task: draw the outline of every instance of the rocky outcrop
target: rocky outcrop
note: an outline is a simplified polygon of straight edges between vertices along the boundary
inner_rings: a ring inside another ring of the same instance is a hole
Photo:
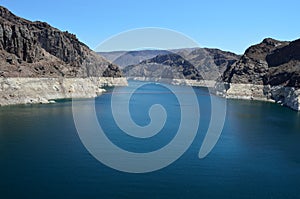
[[[279,48],[275,50],[271,53],[266,56],[266,60],[268,64],[269,68],[269,75],[266,80],[266,83],[271,85],[274,86],[281,85],[285,86],[290,87],[300,88],[300,39],[299,39],[289,43],[289,44],[281,48]]]
[[[86,77],[93,76],[98,77],[103,76],[103,72],[106,71],[104,76],[111,75],[115,77],[121,77],[121,72],[115,67],[109,67],[111,64],[103,58],[91,50],[84,44],[77,39],[75,35],[68,32],[63,32],[55,28],[44,22],[32,22],[16,16],[5,8],[0,6],[0,76],[5,77]],[[113,68],[113,72],[108,71]]]
[[[275,102],[291,108],[294,110],[300,111],[300,89],[298,89],[294,87],[289,87],[275,86],[270,88],[270,93]]]
[[[271,78],[272,74],[270,71],[270,68],[266,59],[266,57],[277,49],[281,48],[289,44],[289,42],[283,42],[279,41],[269,38],[265,39],[259,44],[249,47],[239,61],[238,61],[230,67],[224,72],[223,80],[231,83],[252,84],[267,85],[270,78]]]
[[[269,38],[265,39],[259,44],[252,46],[246,50],[244,55],[235,63],[224,72],[223,79],[227,84],[227,89],[224,94],[229,98],[253,99],[273,101],[289,107],[295,110],[300,110],[299,96],[300,90],[300,44],[300,40],[296,40],[291,42],[279,41]]]

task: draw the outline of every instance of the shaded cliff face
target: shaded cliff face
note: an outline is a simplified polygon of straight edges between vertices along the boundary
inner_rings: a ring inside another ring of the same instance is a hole
[[[241,58],[240,60],[227,69],[224,73],[223,80],[230,83],[255,84],[261,85],[282,86],[296,87],[299,88],[300,86],[300,39],[292,42],[278,41],[273,39],[267,38],[269,39],[264,39],[262,43],[252,46],[246,50],[245,54]]]
[[[238,60],[240,56],[233,53],[222,51],[218,49],[198,48],[192,48],[188,49],[177,49],[168,51],[164,51],[163,54],[158,55],[155,57],[148,60],[145,60],[138,64],[125,67],[123,70],[126,76],[141,76],[151,75],[151,77],[160,77],[160,75],[165,73],[166,68],[170,67],[179,69],[178,72],[183,74],[184,78],[193,79],[199,79],[200,76],[202,79],[215,80],[221,76],[225,70]],[[180,78],[179,76],[174,78]]]
[[[280,48],[273,51],[273,52],[266,56],[266,60],[268,64],[269,68],[269,76],[267,80],[267,83],[271,85],[281,85],[300,88],[300,39],[288,43],[290,44]]]
[[[5,8],[0,6],[0,76],[9,77],[75,77],[98,76],[113,76],[117,77],[121,76],[121,73],[116,66],[112,66],[109,62],[91,50],[84,44],[77,39],[75,35],[67,32],[63,32],[43,22],[33,22],[17,17]]]

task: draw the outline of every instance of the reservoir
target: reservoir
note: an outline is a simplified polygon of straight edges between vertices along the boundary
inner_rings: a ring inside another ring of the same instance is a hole
[[[105,165],[94,158],[84,146],[77,132],[72,113],[72,100],[62,100],[53,104],[23,105],[0,107],[0,188],[1,198],[142,198],[198,198],[300,198],[300,113],[273,103],[265,102],[237,100],[227,100],[225,123],[218,141],[210,153],[204,159],[199,159],[198,154],[207,131],[211,118],[211,97],[207,89],[194,87],[194,91],[199,104],[189,104],[189,106],[199,106],[200,116],[199,125],[197,134],[190,147],[173,163],[157,171],[136,174],[119,171]],[[81,101],[86,102],[95,100],[95,109],[99,123],[109,139],[116,145],[124,150],[136,153],[146,153],[157,150],[169,143],[175,136],[180,123],[181,111],[177,97],[161,84],[150,83],[146,84],[140,82],[130,81],[129,86],[143,84],[131,97],[129,107],[131,118],[138,125],[145,126],[151,122],[148,112],[150,107],[154,104],[159,104],[164,107],[167,115],[165,125],[159,133],[147,139],[136,138],[122,132],[114,120],[111,108],[112,89],[95,99]],[[124,98],[128,93],[128,87],[118,88],[119,94],[115,97]],[[184,95],[189,95],[184,86],[173,86]]]

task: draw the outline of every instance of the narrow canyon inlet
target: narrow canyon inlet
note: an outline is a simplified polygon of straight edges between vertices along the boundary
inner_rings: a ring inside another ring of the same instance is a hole
[[[299,198],[300,170],[300,113],[274,103],[237,100],[227,100],[227,110],[225,123],[219,140],[210,153],[204,159],[199,159],[198,154],[209,126],[211,115],[211,96],[206,88],[196,87],[192,89],[196,94],[198,104],[184,104],[188,106],[198,106],[200,112],[199,127],[195,138],[186,152],[172,164],[154,172],[135,174],[118,171],[106,166],[94,158],[84,146],[78,134],[74,123],[72,111],[72,101],[62,100],[53,104],[19,105],[0,107],[0,188],[1,198],[173,198]],[[118,126],[114,119],[111,107],[112,89],[95,99],[95,112],[99,123],[109,139],[121,149],[137,153],[146,153],[157,150],[171,142],[176,135],[180,122],[181,111],[177,97],[163,84],[129,81],[129,87],[118,87],[118,93],[115,97],[120,100],[127,97],[132,86],[141,85],[131,97],[129,107],[131,119],[140,126],[146,126],[150,123],[149,110],[152,105],[159,104],[164,108],[167,115],[166,121],[160,132],[150,138],[144,139],[137,138],[124,133]],[[185,86],[172,86],[183,95],[188,96],[190,91]],[[87,104],[94,99],[80,101]],[[221,101],[226,99],[215,97]],[[111,150],[104,147],[103,150]]]

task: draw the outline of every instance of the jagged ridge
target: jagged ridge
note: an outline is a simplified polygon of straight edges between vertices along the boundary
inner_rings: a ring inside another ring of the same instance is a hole
[[[5,8],[0,6],[0,76],[9,77],[68,77],[107,76],[120,77],[121,73],[117,66],[113,65],[91,50],[84,44],[77,39],[75,35],[68,32],[64,32],[52,27],[48,23],[38,21],[34,22],[18,17]]]

